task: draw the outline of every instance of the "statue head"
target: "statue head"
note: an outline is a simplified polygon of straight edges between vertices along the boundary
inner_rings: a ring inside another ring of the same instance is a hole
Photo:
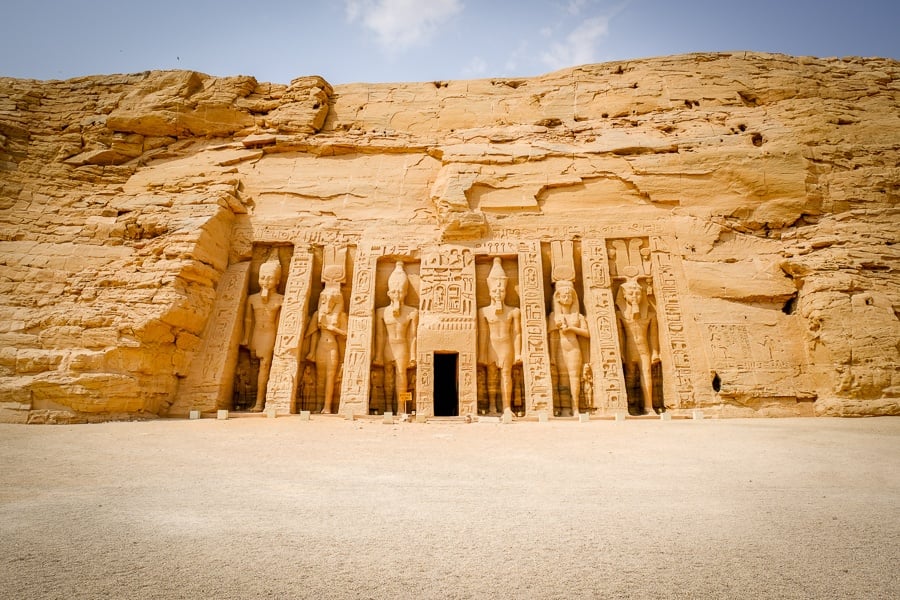
[[[274,292],[280,282],[281,274],[281,264],[277,256],[273,256],[260,266],[258,276],[258,281],[260,289],[260,294],[263,298],[267,298],[269,294]]]
[[[506,293],[506,287],[508,278],[502,266],[502,261],[500,257],[495,257],[489,274],[486,279],[487,281],[490,297],[494,305],[501,305],[505,299]]]
[[[334,287],[327,284],[320,294],[318,309],[320,313],[320,318],[328,314],[336,314],[342,312],[344,301],[339,287]]]
[[[561,280],[556,282],[553,297],[553,308],[555,312],[562,313],[575,313],[580,312],[580,307],[578,297],[573,282],[568,280]]]
[[[392,307],[395,312],[399,311],[401,305],[407,293],[408,287],[408,278],[404,269],[404,263],[398,260],[395,267],[388,280],[388,297],[390,298]]]
[[[635,279],[629,279],[621,284],[621,291],[626,302],[630,305],[638,304],[641,302],[643,295],[643,286]]]

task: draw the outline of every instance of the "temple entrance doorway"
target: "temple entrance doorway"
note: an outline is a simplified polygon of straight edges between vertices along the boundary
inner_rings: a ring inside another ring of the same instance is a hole
[[[458,372],[458,353],[434,353],[434,416],[440,417],[459,416]]]

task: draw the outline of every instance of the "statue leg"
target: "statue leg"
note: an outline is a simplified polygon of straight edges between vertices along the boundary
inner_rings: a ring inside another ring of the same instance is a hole
[[[395,386],[397,398],[398,413],[406,413],[408,408],[405,401],[401,401],[401,395],[407,392],[408,385],[406,368],[402,366],[399,362],[394,362],[395,372]]]
[[[644,404],[644,412],[647,414],[654,414],[652,399],[652,377],[650,356],[642,354],[640,358],[640,366],[641,388]]]
[[[486,381],[488,397],[488,414],[495,414],[497,410],[497,404],[499,369],[495,364],[487,365],[487,381]]]
[[[323,410],[323,414],[330,414],[334,411],[332,405],[333,403],[334,387],[336,371],[336,367],[329,365],[326,369],[324,385],[324,391],[325,405]]]
[[[394,405],[396,385],[396,371],[393,363],[389,363],[384,366],[384,386],[385,408],[386,411],[392,411]],[[399,404],[398,406],[397,414],[399,414]]]
[[[267,385],[269,377],[271,364],[271,357],[260,357],[256,401],[252,411],[255,412],[261,412],[264,407]]]
[[[572,416],[576,416],[579,414],[580,402],[580,388],[581,384],[580,377],[580,370],[569,370],[568,374],[569,384],[572,406]]]
[[[511,411],[512,378],[512,371],[511,367],[505,367],[501,369],[500,378],[500,387],[503,411],[504,415],[507,411]]]
[[[316,405],[318,405],[319,400],[325,398],[326,382],[326,373],[327,367],[320,361],[316,363],[316,390],[315,395],[316,401]],[[323,403],[322,414],[328,414],[330,411],[330,407],[326,404]]]

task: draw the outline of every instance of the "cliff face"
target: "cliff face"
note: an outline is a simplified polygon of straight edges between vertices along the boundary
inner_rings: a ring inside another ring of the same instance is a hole
[[[204,342],[220,282],[230,265],[257,260],[261,231],[291,223],[311,230],[352,231],[366,240],[418,230],[438,242],[465,243],[519,230],[539,239],[578,238],[584,223],[657,224],[677,260],[681,306],[690,326],[696,405],[727,415],[900,415],[898,238],[900,223],[900,62],[883,59],[827,60],[747,53],[691,55],[583,66],[535,78],[332,86],[318,77],[301,77],[287,86],[256,82],[252,77],[215,78],[192,72],[157,72],[56,81],[0,80],[0,420],[26,422],[86,420],[169,413]]]

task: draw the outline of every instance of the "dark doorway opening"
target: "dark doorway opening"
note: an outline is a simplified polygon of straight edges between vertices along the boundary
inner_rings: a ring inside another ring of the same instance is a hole
[[[434,416],[458,416],[459,412],[458,387],[458,353],[434,353]]]

